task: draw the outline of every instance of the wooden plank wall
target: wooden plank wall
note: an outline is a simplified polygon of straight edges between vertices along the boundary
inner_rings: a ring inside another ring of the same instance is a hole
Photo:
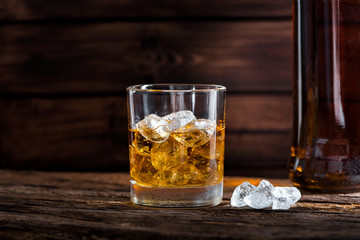
[[[179,83],[215,83],[227,86],[227,119],[225,171],[227,175],[270,177],[283,177],[287,175],[286,164],[290,150],[292,111],[291,88],[292,57],[291,30],[291,0],[218,0],[210,1],[126,0],[66,0],[49,2],[44,0],[3,0],[0,4],[0,164],[2,168],[97,171],[101,170],[128,171],[126,101],[125,87],[133,84],[170,82]]]

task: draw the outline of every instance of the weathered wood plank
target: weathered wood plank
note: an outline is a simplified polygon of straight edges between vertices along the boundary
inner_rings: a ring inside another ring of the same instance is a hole
[[[184,83],[215,83],[227,86],[229,92],[262,91],[291,91],[291,21],[253,21],[251,22],[170,22],[166,23],[148,22],[119,22],[91,24],[55,24],[39,25],[25,24],[0,26],[0,93],[66,93],[123,92],[126,86],[139,83],[171,82]]]
[[[286,167],[289,156],[290,158],[291,136],[291,132],[266,134],[260,132],[256,134],[247,134],[231,133],[231,132],[226,135],[226,154],[225,167],[226,173],[230,175],[239,174],[246,176],[287,177],[287,169]]]
[[[126,101],[125,97],[99,97],[95,98],[76,98],[66,99],[60,98],[38,99],[0,99],[0,161],[3,167],[18,168],[53,169],[71,169],[96,170],[117,168],[128,171],[127,145],[127,132]],[[254,96],[250,95],[240,96],[228,95],[226,150],[226,166],[245,175],[256,176],[256,172],[267,174],[267,176],[286,176],[286,163],[290,146],[290,119],[286,117],[290,108],[290,96],[273,96],[265,95]],[[278,109],[276,116],[269,114],[273,109]]]
[[[234,188],[245,180],[258,183],[261,179],[235,178],[225,178],[224,198],[223,203],[218,206],[188,209],[142,207],[131,204],[129,197],[129,178],[128,174],[108,173],[76,173],[9,171],[0,170],[0,239],[37,239],[41,238],[56,239],[106,239],[110,238],[135,239],[271,239],[360,239],[360,234],[358,230],[360,223],[360,193],[323,195],[317,195],[304,193],[300,201],[290,209],[285,211],[258,210],[246,208],[235,208],[230,206],[229,199]],[[274,185],[290,186],[288,180],[269,179]]]
[[[51,4],[44,0],[2,0],[2,8],[0,8],[0,20],[27,20],[50,19],[58,18],[63,19],[69,18],[73,19],[90,18],[105,18],[138,17],[214,17],[291,17],[291,1],[285,0],[275,0],[271,1],[263,0],[244,0],[238,1],[234,0],[218,1],[209,1],[203,0],[193,1],[189,0],[177,1],[157,0],[153,1],[141,0],[130,0],[126,1],[112,0],[103,1],[99,0],[71,0],[55,1]]]
[[[52,128],[43,133],[52,133],[56,131],[69,130],[88,127],[94,129],[107,128],[120,128],[121,132],[126,130],[126,96],[108,97],[72,97],[64,98],[60,97],[44,98],[10,98],[0,99],[0,118],[7,127],[2,131],[9,131],[13,128],[20,129],[35,128],[30,131],[43,131],[47,128]],[[226,128],[230,131],[263,131],[267,132],[272,131],[289,131],[291,128],[292,97],[289,95],[269,95],[265,94],[257,95],[238,95],[228,94],[226,98]]]
[[[291,95],[268,95],[265,94],[261,95],[227,95],[227,109],[226,122],[228,129],[233,130],[256,131],[260,130],[269,131],[274,131],[278,130],[283,131],[288,131],[292,126],[292,104],[293,104]]]
[[[108,167],[112,165],[116,167],[123,165],[124,151],[127,152],[127,132],[126,101],[124,97],[119,98],[51,99],[21,99],[17,100],[7,99],[0,101],[0,151],[2,164],[9,167],[28,168],[32,166],[45,167],[57,166],[61,169],[71,167],[79,168],[88,166],[92,169]],[[79,159],[73,162],[75,158]],[[49,162],[50,158],[54,159]]]

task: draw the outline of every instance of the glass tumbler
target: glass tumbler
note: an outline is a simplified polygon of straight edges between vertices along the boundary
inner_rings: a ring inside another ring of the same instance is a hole
[[[216,205],[222,202],[223,188],[223,177],[225,134],[225,96],[226,88],[218,85],[186,84],[153,84],[151,85],[135,85],[127,88],[128,100],[128,128],[129,138],[130,182],[130,191],[131,201],[136,204],[158,207],[192,207]]]

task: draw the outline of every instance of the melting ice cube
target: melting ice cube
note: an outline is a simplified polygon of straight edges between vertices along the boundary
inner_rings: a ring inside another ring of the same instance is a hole
[[[247,205],[253,208],[260,209],[272,206],[272,209],[280,209],[284,210],[289,209],[291,205],[295,204],[301,197],[301,193],[297,188],[293,187],[275,187],[269,182],[263,179],[257,187],[255,187],[247,182],[245,182],[236,188],[233,193],[231,200],[231,206],[241,207]]]
[[[180,142],[184,145],[188,147],[195,147],[200,146],[208,142],[214,133],[216,129],[216,125],[215,121],[210,120],[206,119],[199,119],[197,120],[192,122],[176,130],[173,135]]]
[[[274,197],[272,209],[289,209],[291,205],[295,204],[301,197],[301,193],[300,192],[297,188],[293,187],[275,187],[274,191],[272,193]]]
[[[272,190],[273,192],[274,187],[270,182],[266,180],[262,180],[255,190],[249,194],[249,195],[244,198],[244,202],[249,206],[253,208],[260,209],[268,207],[272,205],[273,199]]]
[[[187,148],[181,144],[172,137],[169,137],[168,140],[162,143],[158,143],[153,146],[151,150],[151,161],[153,166],[158,170],[164,171],[165,170],[170,170],[174,169],[178,167],[184,162],[186,161],[187,157]]]
[[[272,209],[275,210],[286,210],[290,208],[291,206],[291,205],[288,200],[289,199],[287,199],[283,197],[278,197],[280,198],[277,198],[273,200]]]
[[[154,143],[150,141],[144,137],[143,136],[140,132],[136,132],[134,138],[135,136],[135,138],[132,144],[138,152],[139,154],[144,155],[150,155],[150,153],[152,146]]]
[[[183,110],[185,111],[180,111],[164,116],[163,119],[167,120],[170,124],[170,130],[173,131],[185,126],[192,122],[196,120],[196,118],[192,112],[187,110]]]
[[[169,122],[158,116],[154,114],[149,114],[151,115],[146,116],[142,121],[138,122],[136,126],[139,131],[143,137],[144,137],[150,141],[157,143],[161,143],[167,140],[167,139],[170,135],[170,126]]]
[[[242,183],[242,184],[235,188],[235,189],[231,198],[231,206],[240,207],[241,207],[248,205],[244,202],[244,198],[254,191],[256,188],[255,186],[246,181]]]

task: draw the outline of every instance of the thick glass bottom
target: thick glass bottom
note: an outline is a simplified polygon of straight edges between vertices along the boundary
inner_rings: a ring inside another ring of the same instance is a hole
[[[168,187],[170,188],[162,187],[148,187],[137,184],[135,180],[130,180],[130,193],[131,201],[136,204],[147,206],[158,207],[190,207],[213,206],[217,205],[222,202],[223,192],[223,184],[222,182],[216,185],[208,186],[186,187]]]

